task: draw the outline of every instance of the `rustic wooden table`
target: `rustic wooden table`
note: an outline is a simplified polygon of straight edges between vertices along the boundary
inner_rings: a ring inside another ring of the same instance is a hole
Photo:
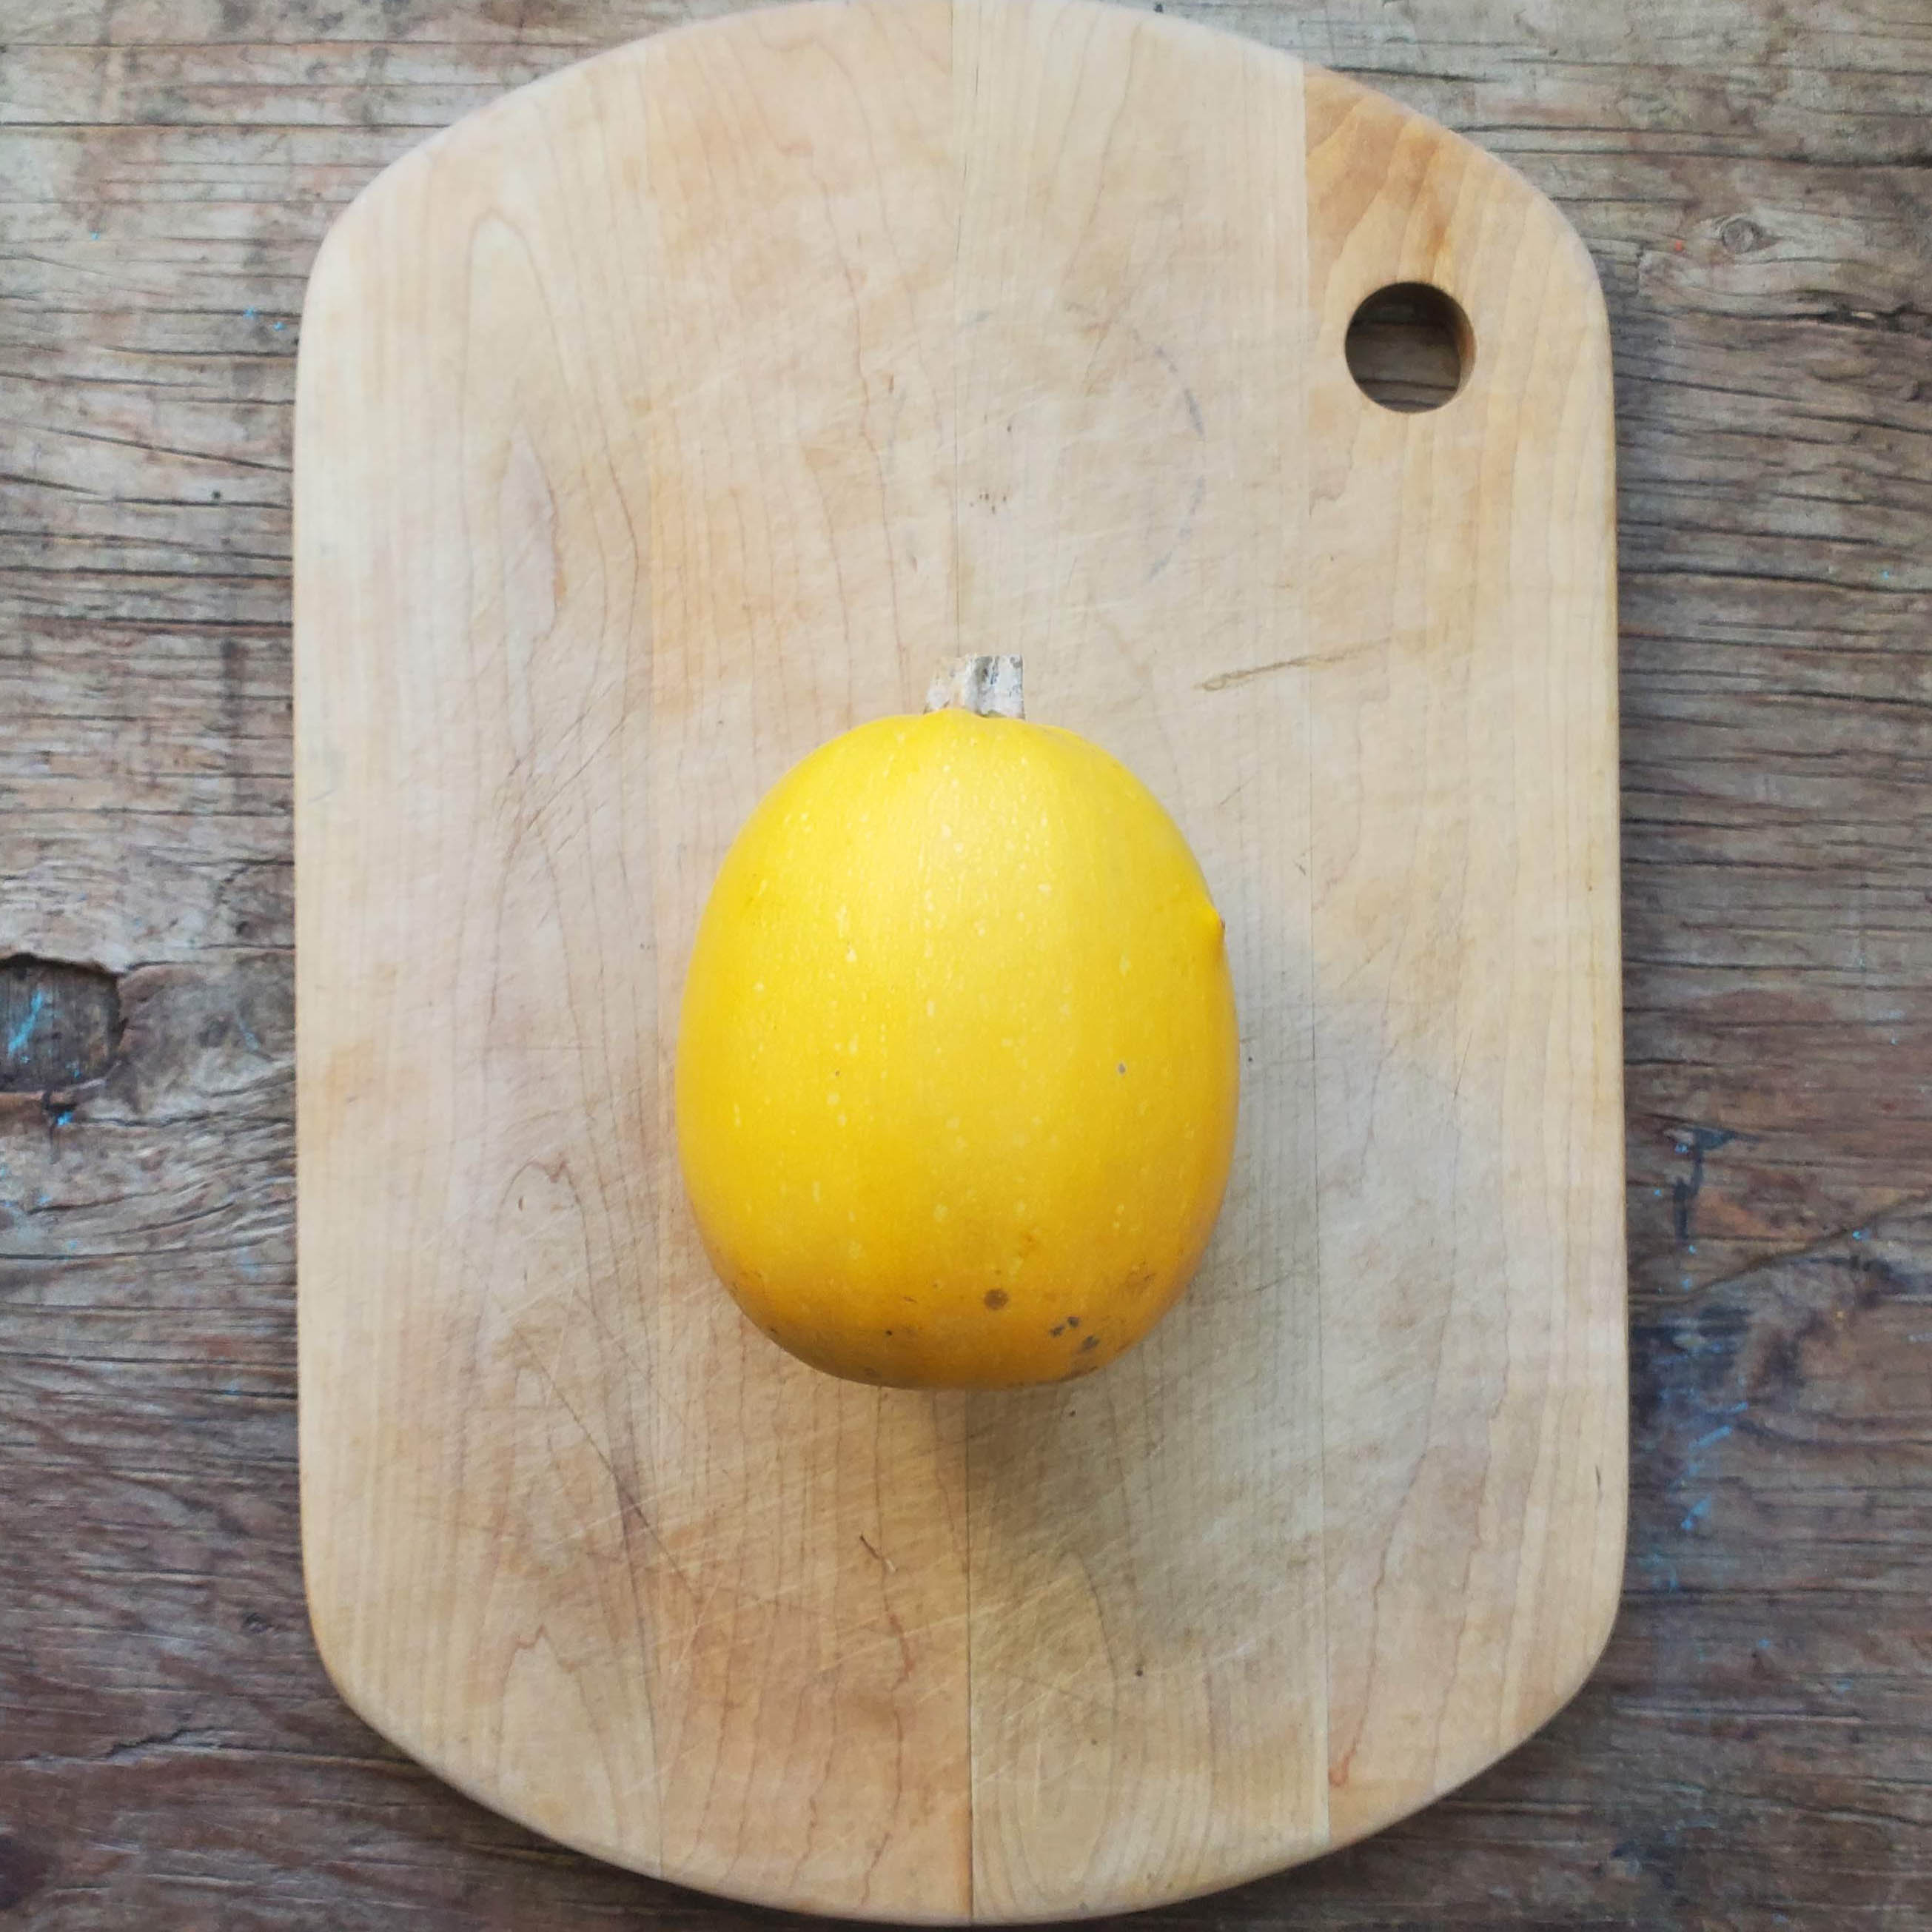
[[[1566,208],[1600,262],[1619,358],[1634,1495],[1624,1614],[1596,1678],[1545,1733],[1466,1790],[1394,1832],[1298,1873],[1154,1916],[1169,1925],[1909,1928],[1932,1916],[1932,9],[1922,0],[1565,4],[1563,0],[1237,0],[1183,8],[1369,80],[1509,156]],[[436,127],[561,63],[686,15],[648,0],[4,0],[0,27],[0,1918],[38,1928],[736,1926],[779,1922],[598,1866],[499,1822],[398,1758],[333,1697],[307,1635],[298,1561],[294,1430],[288,604],[290,405],[303,280],[329,218],[380,167]]]

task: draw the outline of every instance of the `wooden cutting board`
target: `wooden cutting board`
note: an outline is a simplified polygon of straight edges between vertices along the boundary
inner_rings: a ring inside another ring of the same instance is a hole
[[[1618,1592],[1626,1483],[1610,380],[1604,308],[1587,254],[1553,208],[1499,162],[1371,92],[1238,38],[1082,0],[867,0],[744,14],[664,34],[524,88],[392,167],[336,225],[317,263],[303,323],[296,474],[302,1460],[305,1556],[316,1635],[343,1694],[377,1729],[483,1802],[602,1857],[745,1899],[896,1919],[1012,1921],[1159,1903],[1301,1860],[1412,1810],[1520,1742],[1574,1692],[1604,1643]],[[1245,1094],[1234,1180],[1208,1265],[1182,1306],[1140,1351],[1077,1387],[973,1399],[863,1390],[812,1373],[755,1334],[708,1276],[681,1193],[669,1128],[674,1019],[693,923],[728,839],[788,764],[854,722],[916,706],[937,664],[980,650],[1024,654],[1030,715],[1084,732],[1129,762],[1179,818],[1227,917],[1244,1027]],[[1394,413],[1356,388],[1343,338],[1365,296],[1412,280],[1453,296],[1474,338],[1462,389],[1432,413]]]

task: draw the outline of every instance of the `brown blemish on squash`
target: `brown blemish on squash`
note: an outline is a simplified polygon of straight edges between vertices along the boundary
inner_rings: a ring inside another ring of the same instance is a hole
[[[1084,1354],[1092,1351],[1099,1346],[1100,1339],[1096,1334],[1089,1334],[1082,1342],[1078,1352]]]
[[[987,1291],[983,1298],[985,1307],[996,1311],[1007,1306],[1010,1298],[1006,1292],[997,1287]]]

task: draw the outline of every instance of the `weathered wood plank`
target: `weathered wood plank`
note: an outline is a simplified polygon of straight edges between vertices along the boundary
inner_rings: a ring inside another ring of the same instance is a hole
[[[1580,9],[1552,0],[1339,0],[1318,10],[1239,0],[1186,10],[1358,74],[1512,157],[1578,224],[1604,272],[1618,361],[1622,508],[1627,978],[1638,1433],[1625,1617],[1598,1678],[1552,1729],[1457,1798],[1295,1877],[1163,1915],[1173,1925],[1913,1925],[1932,1895],[1932,1804],[1918,1747],[1928,1724],[1931,1217],[1932,1150],[1932,17],[1920,0]],[[106,1078],[0,1098],[0,1912],[38,1926],[748,1924],[746,1916],[552,1852],[395,1761],[333,1698],[313,1658],[299,1598],[293,1468],[287,620],[287,411],[303,279],[326,221],[377,169],[452,115],[567,60],[688,16],[667,0],[13,0],[0,52],[0,946],[116,974],[124,1027]]]

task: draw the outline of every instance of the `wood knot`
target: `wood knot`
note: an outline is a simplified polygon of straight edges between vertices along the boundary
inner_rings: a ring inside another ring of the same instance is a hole
[[[1741,256],[1756,252],[1768,245],[1772,238],[1765,229],[1749,218],[1741,214],[1731,217],[1721,224],[1717,233],[1720,243],[1730,254]]]
[[[17,954],[0,961],[0,1092],[34,1093],[76,1085],[103,1077],[114,1061],[122,1030],[121,1004],[114,976],[98,968]]]

